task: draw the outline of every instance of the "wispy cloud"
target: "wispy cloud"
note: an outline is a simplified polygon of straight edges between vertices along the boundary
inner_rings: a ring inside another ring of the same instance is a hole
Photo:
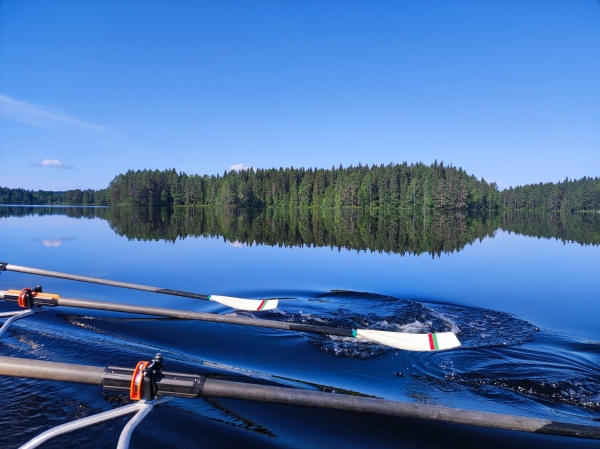
[[[241,163],[233,165],[230,167],[230,171],[239,171],[248,170],[252,168],[252,166],[245,166]]]
[[[99,131],[105,131],[109,128],[80,120],[46,106],[38,105],[21,101],[2,94],[0,94],[0,117],[17,122],[45,129],[54,129],[58,126],[63,125],[85,129]]]
[[[45,159],[40,163],[33,163],[29,164],[32,166],[53,168],[64,169],[74,169],[78,168],[72,165],[66,165],[56,159]]]

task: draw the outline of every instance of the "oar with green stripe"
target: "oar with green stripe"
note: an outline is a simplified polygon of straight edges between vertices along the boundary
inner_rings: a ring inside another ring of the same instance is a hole
[[[259,300],[213,295],[207,295],[175,290],[130,283],[64,273],[21,266],[0,262],[0,271],[11,271],[71,280],[130,289],[197,299],[202,300],[214,301],[235,309],[250,311],[264,311],[273,309],[277,307],[278,303],[278,299]]]
[[[421,351],[429,351],[450,349],[461,345],[455,334],[451,332],[423,334],[415,334],[401,333],[373,330],[363,330],[356,330],[354,336],[358,338],[362,337],[370,339],[386,345],[406,350]]]
[[[377,330],[359,329],[348,329],[252,318],[240,316],[223,315],[154,307],[141,306],[61,297],[59,295],[32,291],[28,301],[21,301],[34,306],[57,306],[112,311],[184,319],[258,327],[355,338],[372,340],[381,344],[399,349],[413,351],[430,351],[450,349],[461,345],[455,334],[450,332],[431,334],[412,334]],[[19,302],[19,298],[22,294],[22,290],[0,291],[0,299],[10,302]]]

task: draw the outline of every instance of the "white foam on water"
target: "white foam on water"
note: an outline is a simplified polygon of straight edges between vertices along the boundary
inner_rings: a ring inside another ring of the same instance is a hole
[[[457,323],[448,315],[440,312],[438,312],[432,309],[430,309],[431,313],[435,316],[442,320],[450,329],[450,333],[451,332],[455,334],[460,334],[461,330]]]
[[[423,323],[417,320],[413,321],[415,322],[403,324],[402,325],[398,324],[395,325],[396,331],[406,333],[412,333],[414,334],[428,332],[431,323]]]

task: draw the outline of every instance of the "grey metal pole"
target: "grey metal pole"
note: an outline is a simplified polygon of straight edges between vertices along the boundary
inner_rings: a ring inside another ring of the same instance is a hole
[[[407,418],[412,418],[467,425],[517,431],[596,439],[600,439],[600,426],[592,426],[558,422],[549,420],[451,408],[447,407],[402,402],[356,396],[309,391],[287,388],[250,384],[212,379],[206,379],[202,395],[205,396],[266,402],[300,406],[324,408],[364,413],[372,413]]]
[[[0,356],[0,375],[6,376],[31,378],[98,385],[102,385],[103,375],[105,371],[103,367],[99,367],[35,360]]]
[[[50,277],[59,278],[97,284],[137,290],[158,293],[204,300],[208,300],[208,295],[194,293],[176,290],[166,289],[138,284],[108,280],[97,278],[52,271],[21,266],[0,262],[0,271],[11,271]]]
[[[165,377],[178,378],[184,376],[197,378],[201,380],[195,397],[216,397],[341,410],[363,413],[372,413],[407,418],[413,418],[464,425],[583,438],[600,439],[600,426],[583,425],[549,420],[429,405],[392,401],[380,399],[286,388],[204,378],[187,374],[165,373]],[[4,357],[0,357],[0,375],[66,381],[102,385],[102,374],[111,370],[100,367],[87,366]],[[130,376],[124,375],[120,381],[113,376],[109,389],[128,390]],[[187,387],[183,384],[181,397],[186,397]],[[115,368],[131,374],[132,369],[122,368]],[[168,391],[169,396],[179,396],[178,392]],[[158,394],[161,395],[161,383],[157,382]],[[175,384],[171,382],[167,388],[172,388]]]
[[[237,316],[223,315],[208,313],[196,312],[173,309],[130,305],[70,298],[60,298],[56,301],[59,306],[83,308],[140,314],[203,321],[259,327],[266,328],[332,335],[351,337],[353,336],[352,330],[322,326],[277,321]]]

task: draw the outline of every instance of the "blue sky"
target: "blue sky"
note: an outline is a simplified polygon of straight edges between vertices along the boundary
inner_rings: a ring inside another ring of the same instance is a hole
[[[55,190],[106,187],[114,176],[129,169],[175,169],[189,173],[218,174],[237,164],[258,167],[326,167],[355,164],[444,160],[503,187],[600,175],[600,4],[597,0],[541,1],[267,1],[245,2],[67,1],[5,0],[0,3],[0,186]]]

